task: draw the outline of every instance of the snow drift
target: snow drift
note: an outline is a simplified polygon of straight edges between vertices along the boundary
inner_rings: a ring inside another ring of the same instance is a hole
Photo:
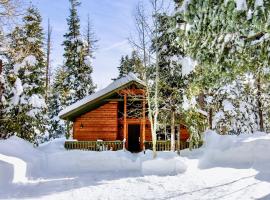
[[[26,141],[15,136],[13,136],[6,140],[0,140],[0,188],[1,184],[12,183],[18,183],[22,182],[22,183],[26,182],[28,178],[40,176],[44,168],[43,161],[45,155],[41,153],[38,149],[34,148],[32,144]]]
[[[57,139],[42,145],[38,148],[34,148],[33,145],[15,136],[8,139],[0,141],[0,187],[12,183],[25,183],[36,179],[45,178],[64,177],[71,174],[75,175],[79,175],[87,173],[112,172],[121,173],[133,173],[140,176],[145,175],[173,175],[184,172],[187,169],[183,158],[177,157],[175,153],[167,152],[160,153],[157,159],[152,159],[152,151],[146,151],[146,154],[141,153],[137,154],[133,154],[129,152],[121,151],[114,152],[114,151],[95,152],[74,150],[68,151],[64,149],[64,139]]]
[[[254,168],[258,170],[262,170],[270,173],[270,158],[269,154],[270,150],[270,134],[267,134],[259,132],[252,134],[230,135],[219,135],[213,131],[209,131],[205,133],[205,142],[203,146],[203,154],[200,160],[200,167],[205,168],[216,166],[228,167],[247,168]]]

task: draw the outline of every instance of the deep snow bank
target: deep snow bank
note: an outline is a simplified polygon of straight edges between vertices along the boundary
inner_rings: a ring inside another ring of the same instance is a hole
[[[209,131],[205,133],[205,141],[203,147],[203,153],[200,159],[200,167],[223,166],[233,167],[246,168],[252,167],[257,169],[261,169],[265,171],[270,171],[270,158],[269,154],[270,150],[270,134],[263,133],[259,132],[252,134],[230,135],[219,135],[213,131]]]
[[[26,182],[28,178],[32,178],[40,175],[43,170],[44,164],[43,166],[44,155],[37,149],[33,147],[33,145],[26,141],[15,136],[13,136],[6,140],[0,140],[0,187],[4,184]]]
[[[177,157],[175,153],[167,152],[160,152],[157,159],[152,159],[152,151],[146,151],[146,154],[141,153],[133,154],[127,151],[106,151],[100,152],[86,151],[74,150],[68,151],[64,149],[64,139],[57,139],[55,140],[44,144],[39,147],[40,150],[47,153],[47,169],[53,173],[62,173],[67,174],[72,173],[103,172],[111,172],[109,171],[118,172],[135,172],[139,173],[143,175],[173,175],[184,172],[186,170],[186,166],[184,163],[184,159]]]
[[[179,158],[171,159],[167,159],[157,158],[153,160],[146,160],[143,162],[142,163],[142,174],[147,175],[174,175],[185,172],[187,168],[183,161],[183,159]]]
[[[159,154],[157,159],[152,159],[152,151],[146,151],[146,154],[141,153],[137,154],[133,154],[125,151],[119,151],[115,152],[111,151],[101,152],[82,151],[76,150],[68,151],[64,149],[64,139],[58,139],[41,145],[37,148],[34,148],[33,145],[17,137],[14,136],[8,139],[0,141],[0,187],[7,183],[26,182],[31,179],[36,179],[50,177],[65,176],[69,174],[73,174],[77,175],[85,173],[112,172],[116,172],[120,173],[124,172],[133,173],[137,175],[173,175],[184,172],[187,169],[183,158],[179,158],[175,153],[167,152],[163,152]]]
[[[181,158],[177,158],[177,156],[172,157],[168,156],[159,157],[155,159],[151,158],[153,152],[147,151],[145,156],[143,153],[135,154],[135,155],[129,152],[119,151],[115,152],[111,151],[104,152],[100,152],[78,151],[74,150],[72,151],[58,152],[50,154],[48,158],[48,163],[47,167],[50,171],[58,174],[61,173],[70,174],[68,173],[72,173],[103,172],[135,172],[139,173],[143,175],[173,175],[184,172],[186,170],[186,166]]]

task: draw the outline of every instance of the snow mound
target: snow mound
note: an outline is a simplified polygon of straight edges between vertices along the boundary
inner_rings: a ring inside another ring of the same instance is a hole
[[[67,139],[63,137],[61,138],[57,138],[51,141],[49,141],[39,145],[38,149],[43,152],[48,153],[52,153],[60,151],[66,151],[65,147],[64,149],[64,144],[66,140]]]
[[[148,160],[142,162],[142,174],[145,175],[161,175],[159,176],[166,175],[174,175],[185,172],[187,168],[188,167],[184,164],[183,159],[179,158],[168,159],[160,158],[156,158],[158,159]]]
[[[146,154],[141,153],[137,154],[133,154],[127,151],[104,151],[100,152],[86,151],[75,150],[69,151],[59,149],[59,151],[52,151],[53,144],[50,144],[43,150],[47,152],[51,152],[48,157],[47,166],[48,170],[55,174],[61,173],[66,175],[69,174],[83,173],[114,172],[121,173],[125,172],[129,172],[144,175],[156,175],[160,176],[173,175],[177,174],[182,173],[186,170],[186,166],[182,160],[173,153],[173,155],[169,152],[159,154],[157,159],[152,159],[152,152],[147,150]],[[52,150],[45,150],[49,148]],[[60,140],[58,142],[60,145]]]
[[[254,168],[266,172],[270,172],[270,158],[269,154],[270,150],[270,134],[263,133],[259,132],[252,134],[230,135],[219,135],[215,132],[211,131],[205,132],[205,142],[203,146],[204,149],[202,158],[200,160],[200,167],[204,168],[208,167],[219,166],[227,167],[250,168]]]
[[[32,144],[22,139],[15,136],[13,136],[6,140],[0,140],[0,186],[5,185],[9,183],[15,183],[26,182],[30,178],[36,177],[43,170],[42,165],[43,157],[43,153],[34,148]]]
[[[87,151],[73,150],[71,151],[62,151],[51,153],[48,159],[48,170],[55,174],[55,173],[60,174],[58,173],[66,174],[87,173],[92,172],[96,173],[97,172],[118,172],[129,171],[134,172],[140,170],[140,161],[129,152],[117,151],[119,152],[107,151],[99,152]]]
[[[185,172],[186,168],[183,158],[178,157],[175,153],[169,152],[161,152],[156,159],[152,159],[152,152],[147,150],[145,155],[143,152],[137,154],[133,154],[127,151],[106,151],[100,152],[73,150],[67,151],[64,147],[65,138],[61,138],[45,143],[36,148],[34,148],[32,144],[21,139],[15,136],[14,136],[6,140],[0,140],[0,187],[16,183],[30,183],[36,180],[58,177],[65,177],[71,175],[79,176],[83,174],[92,173],[98,173],[105,172],[121,174],[132,174],[136,176],[153,175],[163,176],[172,175]]]

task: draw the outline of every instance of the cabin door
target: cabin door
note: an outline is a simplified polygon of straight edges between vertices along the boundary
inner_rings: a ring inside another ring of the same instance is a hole
[[[131,152],[139,152],[140,150],[140,125],[128,125],[128,150]]]

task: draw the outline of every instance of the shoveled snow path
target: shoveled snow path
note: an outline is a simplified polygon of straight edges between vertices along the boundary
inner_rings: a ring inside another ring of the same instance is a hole
[[[35,195],[31,196],[31,191],[20,191],[25,194],[21,196],[33,197],[35,199],[60,199],[80,199],[84,200],[93,199],[158,199],[182,199],[180,200],[191,199],[231,199],[243,200],[254,199],[270,199],[270,183],[256,179],[257,171],[252,169],[214,168],[202,170],[197,168],[198,160],[196,159],[191,159],[187,161],[189,166],[188,170],[184,174],[180,174],[176,176],[166,176],[162,177],[158,176],[153,176],[137,177],[132,174],[133,177],[120,178],[124,176],[117,174],[88,175],[80,177],[77,181],[64,181],[62,185],[54,184],[51,182],[46,182],[35,185]],[[48,187],[55,187],[55,191],[51,194],[43,196],[34,196],[43,193],[48,189]],[[57,193],[58,189],[57,187],[62,187],[62,192]],[[88,186],[84,186],[85,181],[88,181]]]

